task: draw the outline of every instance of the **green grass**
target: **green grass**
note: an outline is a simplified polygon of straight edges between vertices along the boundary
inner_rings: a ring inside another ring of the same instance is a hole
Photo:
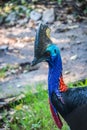
[[[5,78],[6,74],[6,73],[10,67],[10,65],[6,65],[6,66],[0,69],[0,78]]]
[[[9,71],[14,70],[19,66],[15,65],[14,66],[12,65],[7,64],[7,65],[1,68],[0,71],[0,78],[5,78],[6,76],[6,72],[11,72]]]
[[[21,99],[22,100],[17,103],[14,103],[11,107],[11,111],[13,111],[13,114],[10,114],[10,118],[5,116],[4,121],[5,121],[5,125],[7,129],[5,130],[58,130],[58,128],[56,127],[54,122],[51,116],[51,115],[49,107],[48,98],[48,94],[46,90],[43,90],[43,85],[38,85],[37,88],[38,93],[32,94],[32,92],[28,91],[30,92],[25,93],[25,98]],[[62,129],[63,130],[67,130],[68,128],[67,124],[66,124],[63,119],[63,123],[64,125]],[[86,85],[87,87],[87,80],[83,81],[85,82],[79,82],[79,86],[82,85],[82,86]],[[77,81],[76,85],[78,83]],[[73,83],[72,86],[73,88]]]
[[[10,113],[10,120],[8,120],[8,116],[6,119],[6,115],[4,118],[5,126],[7,129],[8,130],[58,130],[58,128],[56,127],[54,122],[51,116],[50,110],[49,108],[48,95],[47,91],[42,89],[44,87],[41,84],[37,86],[37,89],[38,93],[32,94],[32,92],[29,92],[25,93],[25,98],[21,99],[22,100],[17,103],[18,104],[13,104],[12,103],[11,108],[12,106],[11,111],[13,111],[13,112],[12,116]],[[66,130],[67,125],[64,125],[63,130]]]
[[[0,68],[0,78],[4,78],[6,73],[6,68],[2,68],[1,70]]]
[[[61,5],[62,4],[62,0],[57,0],[58,4]]]
[[[0,78],[4,78],[5,76],[5,72],[2,70],[0,70]]]

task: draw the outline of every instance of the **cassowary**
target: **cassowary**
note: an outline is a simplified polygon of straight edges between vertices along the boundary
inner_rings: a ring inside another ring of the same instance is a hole
[[[58,49],[57,45],[53,44],[49,36],[50,30],[47,25],[43,24],[40,24],[39,29],[37,30],[35,42],[34,55],[34,59],[31,64],[34,65],[43,61],[45,61],[47,62],[49,66],[48,81],[48,86],[49,102],[52,115],[59,129],[61,129],[63,124],[59,116],[59,114],[61,115],[70,127],[71,130],[87,130],[87,109],[87,87],[86,87],[68,88],[65,84],[63,80],[62,71],[62,62],[59,47]]]

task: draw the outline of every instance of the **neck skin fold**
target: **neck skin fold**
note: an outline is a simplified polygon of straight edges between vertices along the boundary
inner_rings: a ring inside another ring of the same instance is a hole
[[[50,61],[49,64],[49,71],[48,80],[48,84],[49,98],[51,96],[52,92],[55,92],[58,97],[62,96],[61,95],[61,93],[59,89],[59,84],[60,78],[62,75],[62,64],[61,57],[60,56],[56,56],[55,59]]]
[[[61,97],[61,92],[65,92],[68,88],[65,84],[63,80],[62,73],[62,63],[61,56],[57,55],[59,56],[55,56],[57,57],[52,61],[49,62],[49,68],[48,83],[48,87],[49,97],[51,97],[51,95],[53,92],[56,93],[57,96],[60,97]]]

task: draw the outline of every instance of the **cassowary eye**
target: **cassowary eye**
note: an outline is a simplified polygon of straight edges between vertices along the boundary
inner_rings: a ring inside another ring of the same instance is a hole
[[[56,53],[56,49],[55,48],[54,53]]]
[[[45,54],[44,55],[48,57],[50,56],[50,52],[45,52]]]

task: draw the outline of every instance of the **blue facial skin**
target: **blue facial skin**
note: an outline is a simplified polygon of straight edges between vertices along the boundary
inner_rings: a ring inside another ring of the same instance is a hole
[[[52,44],[48,46],[46,50],[46,51],[50,52],[50,57],[45,60],[47,61],[49,65],[49,69],[48,82],[48,87],[49,97],[51,101],[51,96],[52,92],[55,92],[58,97],[62,96],[61,95],[60,91],[59,90],[59,78],[61,77],[62,73],[62,62],[59,49],[58,48],[55,44]]]

